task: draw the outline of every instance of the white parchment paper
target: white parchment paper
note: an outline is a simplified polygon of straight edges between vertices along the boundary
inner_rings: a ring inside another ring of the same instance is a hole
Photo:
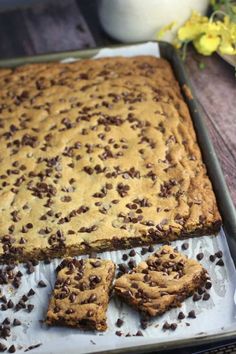
[[[108,310],[108,329],[105,333],[85,332],[75,329],[54,327],[50,328],[43,324],[47,308],[49,298],[55,282],[55,269],[61,260],[53,260],[48,266],[42,262],[35,267],[36,271],[30,275],[26,274],[26,270],[22,264],[18,267],[24,274],[20,288],[16,290],[8,285],[2,287],[2,292],[15,303],[19,301],[22,295],[28,292],[31,287],[37,292],[27,301],[36,307],[30,314],[25,309],[15,313],[11,310],[0,311],[0,322],[7,316],[12,320],[16,317],[22,322],[22,326],[12,328],[11,336],[6,342],[3,338],[0,341],[8,346],[13,343],[19,352],[24,352],[28,346],[43,343],[31,353],[52,354],[68,353],[72,354],[95,353],[108,350],[142,345],[188,338],[209,334],[217,334],[225,330],[236,329],[236,316],[235,295],[236,273],[223,230],[217,236],[206,236],[187,240],[189,249],[184,251],[180,248],[184,241],[176,241],[171,244],[191,258],[195,258],[199,252],[204,252],[204,258],[200,261],[208,271],[213,285],[209,291],[210,299],[206,301],[193,302],[192,298],[188,298],[179,309],[173,309],[160,317],[153,319],[146,330],[142,330],[143,337],[134,336],[140,328],[140,319],[139,314],[115,297],[111,299]],[[155,42],[141,45],[130,46],[130,48],[104,49],[95,57],[113,56],[117,55],[132,56],[145,54],[159,56],[159,48]],[[102,258],[110,259],[117,263],[123,263],[122,254],[130,251],[121,251],[105,252],[98,255]],[[220,250],[223,252],[224,267],[218,266],[213,262],[209,262],[209,256]],[[165,321],[179,323],[176,331],[163,331],[162,326]],[[186,318],[180,321],[177,317],[180,310],[187,316],[189,311],[195,310],[196,319]],[[141,256],[141,248],[136,248],[136,254],[134,258],[138,264],[141,259],[145,259],[150,255]],[[115,324],[118,318],[122,318],[125,322],[121,328],[117,328]],[[47,284],[47,288],[37,288],[38,280],[42,280]],[[114,333],[119,329],[124,335],[119,337]],[[124,337],[129,333],[131,337]],[[156,245],[155,250],[161,246]]]

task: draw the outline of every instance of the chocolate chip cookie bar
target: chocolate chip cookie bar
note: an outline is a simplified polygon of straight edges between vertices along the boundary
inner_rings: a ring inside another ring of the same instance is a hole
[[[138,310],[151,316],[156,316],[162,314],[171,308],[180,306],[180,304],[196,290],[205,283],[208,277],[206,270],[196,261],[188,258],[184,255],[176,251],[171,246],[163,246],[159,251],[150,256],[147,260],[142,262],[128,274],[123,275],[116,280],[114,288],[117,295],[121,297],[126,302]]]
[[[99,251],[134,247],[140,245],[214,233],[219,230],[221,221],[212,187],[202,160],[189,112],[169,63],[165,60],[149,56],[108,58],[95,60],[82,60],[69,64],[55,63],[26,65],[15,69],[0,69],[0,262],[10,259],[27,260],[71,256]]]
[[[59,267],[54,289],[49,305],[47,313],[46,322],[49,325],[62,325],[80,328],[86,330],[92,330],[105,331],[107,327],[106,320],[106,312],[109,300],[109,294],[114,276],[115,270],[115,266],[113,262],[108,260],[92,259],[83,259],[79,260],[71,258],[64,259]]]

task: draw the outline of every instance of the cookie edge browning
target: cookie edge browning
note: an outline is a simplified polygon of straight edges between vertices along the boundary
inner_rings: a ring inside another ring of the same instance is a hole
[[[126,277],[128,274],[123,275],[115,281],[114,288],[115,294],[119,297],[126,303],[136,310],[144,314],[148,315],[152,317],[159,316],[166,312],[172,308],[180,307],[182,302],[193,294],[198,288],[203,286],[209,278],[208,273],[206,269],[202,267],[201,271],[193,277],[192,281],[188,284],[184,284],[183,288],[179,292],[173,299],[172,301],[165,309],[161,310],[157,309],[155,313],[153,312],[153,308],[150,310],[146,307],[142,305],[138,304],[138,302],[134,302],[132,297],[127,296],[127,290],[121,291],[118,286],[116,286],[117,281],[123,277]],[[195,262],[201,265],[196,260]],[[143,262],[145,262],[149,259],[147,257],[147,260]]]
[[[108,261],[110,262],[113,269],[107,274],[106,283],[109,284],[107,290],[107,296],[108,296],[106,305],[103,307],[104,313],[104,319],[103,319],[99,322],[98,322],[91,320],[86,319],[85,324],[77,323],[70,324],[66,321],[61,319],[60,320],[56,319],[53,319],[48,316],[50,309],[51,301],[54,297],[54,288],[53,288],[49,301],[46,316],[44,323],[50,326],[63,326],[67,327],[76,328],[83,330],[89,331],[90,330],[96,330],[102,332],[106,331],[107,327],[107,323],[106,322],[107,318],[106,314],[110,298],[110,296],[113,286],[113,282],[115,275],[116,267],[115,263],[111,260],[108,260],[98,259],[96,260],[103,261]],[[60,263],[59,268],[62,263],[72,259],[74,258],[67,257],[69,258],[66,258]],[[91,259],[95,260],[95,258],[86,258],[86,260],[90,260]],[[63,268],[65,267],[62,267],[58,272]]]

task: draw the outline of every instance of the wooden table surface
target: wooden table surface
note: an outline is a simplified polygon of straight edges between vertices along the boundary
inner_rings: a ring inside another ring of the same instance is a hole
[[[44,2],[41,5],[40,1],[29,9],[21,9],[0,13],[0,58],[4,58],[43,53],[76,49],[106,45],[115,42],[107,36],[102,30],[97,17],[96,6],[97,0],[58,0]],[[236,88],[235,70],[217,55],[209,57],[201,57],[191,48],[187,55],[186,65],[188,73],[205,117],[216,152],[220,161],[234,204],[236,205]],[[199,69],[199,61],[206,65],[204,70]]]

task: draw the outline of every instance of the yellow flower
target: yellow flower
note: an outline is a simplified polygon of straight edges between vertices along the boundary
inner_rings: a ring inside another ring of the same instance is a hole
[[[203,34],[203,35],[193,41],[193,43],[196,49],[199,53],[207,56],[212,54],[215,50],[216,51],[220,43],[220,37],[218,36],[213,36],[210,34]]]

